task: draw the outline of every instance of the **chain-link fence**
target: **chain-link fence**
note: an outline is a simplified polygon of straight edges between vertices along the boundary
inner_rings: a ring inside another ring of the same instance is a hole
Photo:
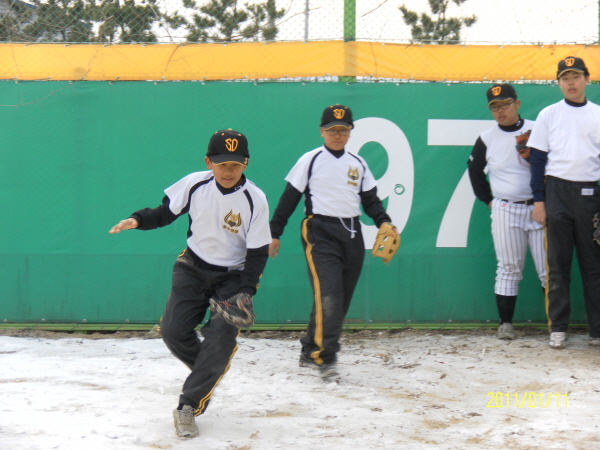
[[[185,43],[208,42],[350,40],[470,44],[479,43],[569,43],[590,44],[598,42],[598,3],[594,0],[574,0],[567,2],[540,0],[510,0],[500,3],[489,0],[27,0],[0,0],[0,41],[16,43]]]

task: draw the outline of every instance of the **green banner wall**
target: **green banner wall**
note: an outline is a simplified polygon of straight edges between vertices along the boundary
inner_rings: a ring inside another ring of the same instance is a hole
[[[350,142],[351,151],[359,151],[380,181],[379,191],[395,223],[402,227],[402,247],[389,266],[368,254],[348,318],[349,323],[496,321],[493,287],[496,264],[490,232],[489,209],[475,200],[464,178],[470,148],[480,131],[490,125],[485,98],[486,84],[273,83],[202,82],[28,82],[0,81],[1,148],[0,183],[2,241],[0,245],[0,320],[15,321],[157,322],[169,292],[171,266],[185,245],[187,218],[181,218],[165,229],[108,234],[110,227],[139,208],[159,205],[164,189],[190,172],[205,170],[203,159],[210,134],[221,128],[236,128],[248,136],[252,158],[246,175],[267,193],[272,212],[285,185],[284,177],[301,154],[322,144],[318,128],[322,108],[339,102],[352,107],[358,122]],[[300,206],[283,234],[281,254],[268,263],[255,301],[258,323],[298,323],[307,321],[312,299],[300,241]],[[545,321],[542,293],[532,262],[528,259],[517,307],[516,320]],[[543,107],[562,98],[556,85],[522,85],[518,87],[522,116],[533,119]],[[584,320],[579,274],[574,268],[572,294],[573,320]],[[588,86],[588,99],[600,101],[600,89],[596,85]]]

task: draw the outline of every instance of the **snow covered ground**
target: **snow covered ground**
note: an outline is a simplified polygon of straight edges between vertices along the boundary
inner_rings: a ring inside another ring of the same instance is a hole
[[[300,346],[297,340],[243,337],[229,373],[218,386],[206,413],[197,419],[201,436],[190,440],[176,438],[171,417],[187,368],[171,356],[160,339],[90,339],[73,335],[62,338],[0,336],[0,450],[84,449],[95,450],[206,449],[210,450],[339,449],[449,449],[600,449],[600,349],[588,347],[585,334],[572,335],[566,350],[549,349],[546,333],[521,331],[518,341],[498,341],[492,332],[444,332],[407,330],[397,333],[391,332],[345,335],[339,365],[342,376],[340,383],[323,384],[314,369],[297,367]]]

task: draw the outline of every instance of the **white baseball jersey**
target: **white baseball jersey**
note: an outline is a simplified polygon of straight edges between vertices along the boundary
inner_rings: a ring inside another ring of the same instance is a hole
[[[243,267],[248,249],[259,248],[271,243],[271,236],[269,228],[269,212],[266,196],[258,187],[248,180],[232,192],[225,194],[218,188],[211,171],[203,171],[188,175],[164,191],[169,200],[169,209],[177,216],[188,212],[190,222],[187,243],[190,249],[202,259],[210,264],[227,267]]]
[[[600,129],[598,125],[600,121],[600,106],[589,101],[583,106],[575,107],[568,105],[564,99],[559,102],[544,108],[539,114],[528,143],[529,146],[548,153],[548,158],[545,174],[566,180],[584,182],[600,180]]]
[[[468,163],[471,182],[476,196],[486,204],[491,203],[492,234],[497,261],[495,293],[506,296],[517,296],[529,246],[540,282],[544,287],[546,278],[543,227],[530,217],[534,206],[514,203],[532,199],[530,164],[519,154],[516,147],[517,138],[527,144],[527,137],[535,122],[519,118],[516,124],[508,127],[496,125],[482,133],[474,146]],[[489,183],[485,179],[484,167],[488,168]]]
[[[517,136],[525,134],[532,129],[534,122],[522,118],[524,124],[520,129],[513,131],[505,131],[497,125],[483,132],[480,137],[486,147],[486,162],[492,194],[495,198],[505,199],[513,201],[520,201],[532,199],[532,191],[530,185],[530,164],[519,155],[515,147]]]
[[[333,217],[348,218],[361,216],[360,206],[361,202],[360,192],[370,190],[376,187],[377,183],[363,158],[346,151],[338,159],[322,146],[303,155],[284,179],[300,192],[305,192],[307,200],[312,206],[312,211],[306,213],[324,215]]]

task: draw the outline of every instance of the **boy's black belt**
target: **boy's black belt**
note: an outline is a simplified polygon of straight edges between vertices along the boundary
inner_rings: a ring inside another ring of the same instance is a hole
[[[211,264],[202,259],[197,255],[188,247],[187,252],[191,257],[195,266],[208,270],[222,272],[228,272],[230,268]]]
[[[510,201],[505,199],[501,199],[501,201],[506,202],[508,202],[516,204],[533,205],[535,200],[531,199],[520,201]]]

